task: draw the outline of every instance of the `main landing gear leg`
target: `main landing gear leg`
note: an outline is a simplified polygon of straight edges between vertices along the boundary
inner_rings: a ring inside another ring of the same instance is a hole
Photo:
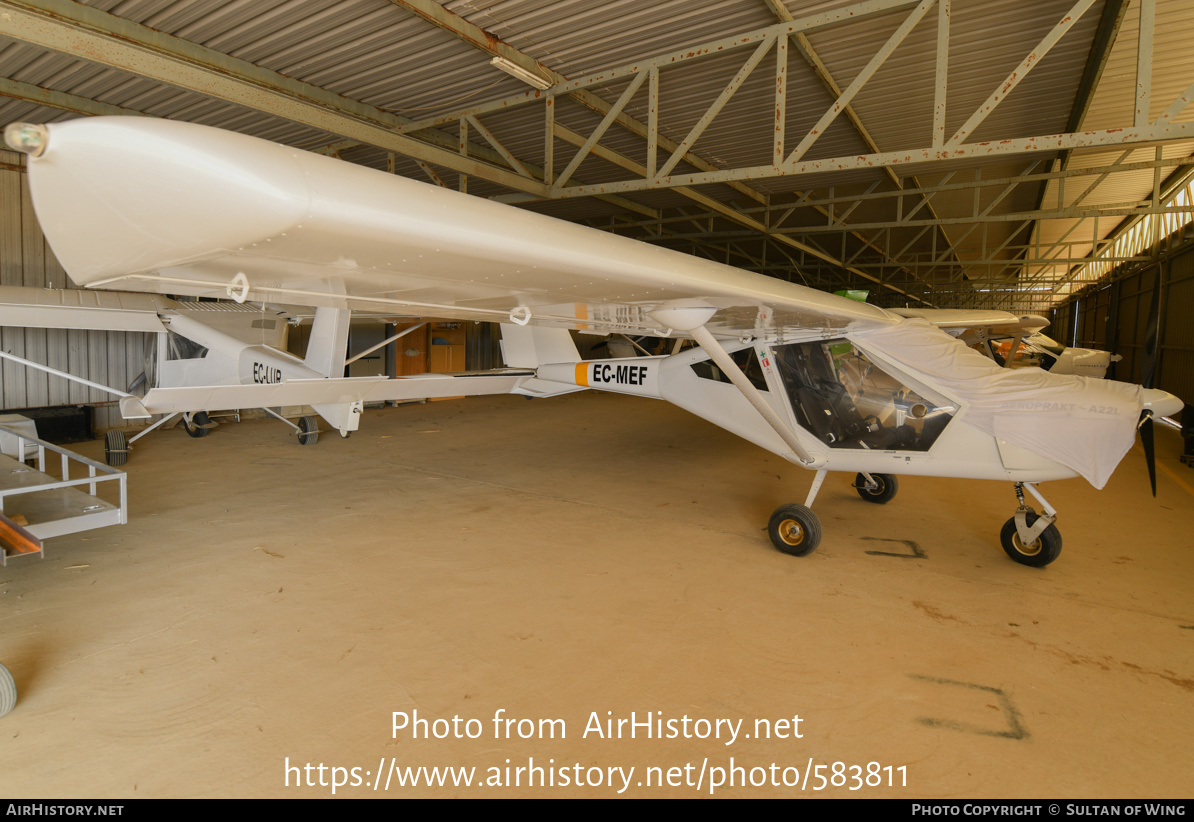
[[[827,469],[820,469],[816,473],[804,505],[792,504],[781,506],[772,514],[767,529],[773,545],[781,552],[795,556],[804,556],[812,552],[819,544],[821,537],[821,526],[818,516],[811,510],[811,506],[827,474]]]
[[[1001,544],[1008,556],[1017,562],[1032,567],[1043,567],[1054,561],[1060,553],[1062,546],[1061,535],[1055,524],[1057,513],[1031,483],[1015,483],[1015,489],[1019,505],[1015,515],[1004,524],[1001,533]],[[1037,515],[1034,509],[1026,505],[1023,490],[1025,486],[1042,505],[1045,514]]]

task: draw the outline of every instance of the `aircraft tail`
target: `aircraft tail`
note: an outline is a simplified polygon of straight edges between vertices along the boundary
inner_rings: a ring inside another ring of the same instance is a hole
[[[523,326],[503,323],[501,327],[502,333],[501,346],[505,362],[508,367],[521,368],[535,368],[544,364],[576,362],[580,361],[580,356],[571,335],[567,329],[532,326]]]
[[[335,378],[343,378],[346,359],[350,319],[350,310],[325,307],[317,307],[304,363],[309,368],[326,377]]]
[[[501,346],[506,365],[513,368],[532,368],[537,370],[542,365],[579,362],[581,358],[568,329],[501,324],[502,333]],[[575,392],[586,388],[540,379],[536,377],[522,383],[514,392],[531,397],[546,397]]]

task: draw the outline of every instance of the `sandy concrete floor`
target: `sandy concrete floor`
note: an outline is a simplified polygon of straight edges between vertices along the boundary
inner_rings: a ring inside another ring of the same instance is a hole
[[[1060,515],[1065,551],[1047,570],[1024,568],[1003,556],[997,533],[1016,505],[1010,484],[909,478],[885,508],[860,501],[844,475],[832,473],[816,504],[826,532],[821,548],[804,559],[778,554],[761,530],[775,506],[803,499],[812,475],[660,402],[607,395],[528,401],[514,397],[451,401],[368,412],[358,433],[302,449],[276,420],[223,425],[202,441],[168,430],[138,442],[129,464],[131,524],[49,542],[46,560],[15,561],[0,572],[0,657],[16,678],[21,700],[1,724],[0,795],[36,797],[329,796],[360,796],[613,796],[694,796],[746,796],[1033,797],[1188,797],[1194,794],[1194,471],[1177,464],[1178,437],[1162,430],[1158,499],[1151,500],[1138,446],[1101,493],[1079,479],[1044,486]],[[472,787],[398,787],[410,767],[472,767]]]

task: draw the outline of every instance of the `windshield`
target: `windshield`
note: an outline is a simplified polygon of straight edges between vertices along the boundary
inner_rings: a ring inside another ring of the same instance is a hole
[[[1025,343],[1031,344],[1040,348],[1050,353],[1055,356],[1060,356],[1064,350],[1065,346],[1042,333],[1037,332],[1025,338]]]

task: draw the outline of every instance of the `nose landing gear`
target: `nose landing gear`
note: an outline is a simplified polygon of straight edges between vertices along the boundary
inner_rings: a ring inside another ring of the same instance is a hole
[[[1039,493],[1031,483],[1016,483],[1015,488],[1019,506],[1015,515],[1004,524],[1000,536],[1003,549],[1010,558],[1021,564],[1032,567],[1044,567],[1058,558],[1062,547],[1062,538],[1055,524],[1056,512]],[[1039,516],[1032,507],[1026,506],[1023,490],[1025,486],[1042,505],[1045,513]]]

